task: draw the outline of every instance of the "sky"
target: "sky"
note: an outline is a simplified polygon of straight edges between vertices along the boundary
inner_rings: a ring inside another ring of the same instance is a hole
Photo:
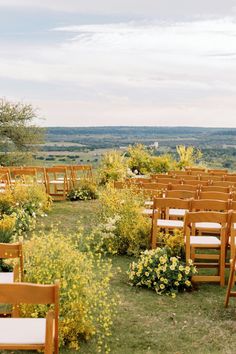
[[[0,97],[12,101],[32,104],[38,114],[37,124],[44,126],[179,126],[236,127],[236,0],[59,0],[0,0]]]

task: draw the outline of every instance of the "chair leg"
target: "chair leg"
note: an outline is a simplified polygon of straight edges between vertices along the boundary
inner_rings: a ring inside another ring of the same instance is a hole
[[[225,247],[222,247],[220,253],[220,260],[219,258],[220,266],[220,286],[224,286],[225,284]]]
[[[228,307],[229,299],[230,295],[233,285],[234,281],[235,265],[235,257],[232,261],[230,269],[230,274],[228,284],[226,295],[225,302],[225,308]]]

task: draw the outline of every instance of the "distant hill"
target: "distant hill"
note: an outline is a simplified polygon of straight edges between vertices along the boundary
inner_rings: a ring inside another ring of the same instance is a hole
[[[91,149],[102,148],[115,148],[120,146],[138,143],[142,143],[147,145],[151,144],[155,141],[159,142],[160,146],[165,146],[174,147],[179,144],[192,145],[198,146],[202,148],[213,147],[223,147],[225,144],[236,145],[236,128],[231,129],[227,128],[210,128],[188,127],[118,127],[50,127],[46,128],[46,134],[47,142],[64,142],[76,144],[81,144]]]

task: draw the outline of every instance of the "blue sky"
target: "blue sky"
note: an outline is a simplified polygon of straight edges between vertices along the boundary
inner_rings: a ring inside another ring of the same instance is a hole
[[[236,2],[231,0],[138,0],[66,0],[49,1],[17,0],[0,0],[0,97],[32,104],[36,108],[40,118],[37,123],[44,126],[99,126],[103,125],[198,126],[219,126],[236,127]]]

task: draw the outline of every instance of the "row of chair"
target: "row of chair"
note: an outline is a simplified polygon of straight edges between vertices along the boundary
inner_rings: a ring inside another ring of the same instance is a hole
[[[0,304],[8,306],[12,304],[12,309],[9,311],[5,309],[0,315],[0,350],[31,350],[44,351],[45,354],[59,353],[58,336],[59,306],[59,283],[57,282],[53,285],[41,285],[37,284],[23,283],[24,277],[23,260],[22,243],[8,244],[0,243],[0,259],[13,258],[18,258],[20,262],[15,265],[13,272],[0,272]],[[47,314],[46,318],[20,318],[19,304],[37,304],[54,305],[54,310],[49,310]]]
[[[40,167],[34,167],[8,168],[0,167],[0,190],[3,192],[9,187],[13,185],[17,182],[22,182],[20,183],[27,184],[36,183],[45,187],[47,193],[56,199],[66,199],[67,194],[70,189],[75,188],[79,180],[86,178],[87,179],[93,179],[92,167],[89,165],[72,165],[68,166]]]

